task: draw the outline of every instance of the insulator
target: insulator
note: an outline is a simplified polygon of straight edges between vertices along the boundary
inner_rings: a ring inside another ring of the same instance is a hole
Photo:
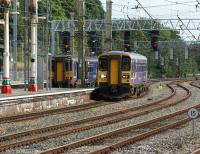
[[[174,56],[173,48],[170,48],[170,60],[173,60],[173,54]]]
[[[155,59],[158,59],[159,58],[159,54],[158,51],[155,51]]]
[[[185,59],[188,59],[188,47],[185,47]]]

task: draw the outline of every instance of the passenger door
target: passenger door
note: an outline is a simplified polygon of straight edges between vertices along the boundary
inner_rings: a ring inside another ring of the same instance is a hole
[[[110,84],[118,84],[119,80],[119,60],[117,59],[111,59],[110,66]]]

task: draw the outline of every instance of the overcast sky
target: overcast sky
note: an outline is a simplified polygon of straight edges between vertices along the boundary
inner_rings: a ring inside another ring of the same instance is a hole
[[[200,19],[200,0],[138,0],[139,2],[151,16],[155,19],[175,19],[179,18],[176,16],[178,16],[182,19],[192,19],[197,18],[195,19]],[[113,4],[112,9],[112,18],[127,18],[128,15],[131,18],[138,18],[145,17],[149,18],[149,16],[140,6],[136,0],[112,0]],[[198,31],[191,31],[197,38],[199,34],[199,32]],[[105,8],[106,6],[106,0],[100,0]],[[190,32],[185,32],[188,33],[186,34],[191,36]]]

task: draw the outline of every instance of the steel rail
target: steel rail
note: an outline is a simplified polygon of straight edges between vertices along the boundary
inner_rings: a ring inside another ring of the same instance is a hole
[[[57,129],[65,128],[66,127],[80,124],[90,122],[96,120],[107,118],[130,112],[136,111],[142,109],[155,105],[163,101],[165,101],[173,97],[176,93],[176,92],[170,85],[166,85],[171,89],[171,95],[168,96],[160,100],[156,101],[155,102],[130,108],[106,114],[92,117],[82,119],[74,121],[61,124],[49,126],[50,127],[46,127],[35,129],[33,129],[28,131],[24,131],[17,133],[7,135],[3,136],[0,136],[0,142],[13,139],[18,138],[22,136],[24,137],[25,136],[32,134],[38,134],[46,132]]]
[[[131,144],[144,139],[150,137],[150,136],[165,132],[166,131],[170,129],[172,129],[184,124],[190,121],[192,119],[188,118],[184,118],[183,120],[180,120],[171,124],[166,125],[152,130],[138,135],[133,137],[131,137],[127,139],[120,141],[117,143],[110,146],[105,147],[101,149],[94,151],[88,154],[103,154],[107,153],[106,154],[111,153],[111,151],[113,151],[124,146]]]
[[[117,135],[121,133],[127,132],[134,129],[138,129],[142,127],[148,126],[151,124],[158,122],[162,122],[162,121],[173,117],[178,116],[187,112],[189,108],[173,113],[157,118],[150,120],[134,125],[118,129],[116,129],[116,130],[104,133],[94,136],[75,142],[62,146],[57,147],[52,149],[41,152],[40,154],[57,154],[62,153],[65,151],[77,148],[81,146],[96,142],[97,142],[100,140],[101,140]],[[184,119],[179,121],[175,123],[160,127],[151,131],[150,132],[141,134],[127,140],[123,140],[123,141],[113,145],[110,148],[108,147],[101,149],[98,150],[92,153],[96,154],[101,153],[101,152],[104,153],[108,152],[108,148],[110,151],[122,146],[132,143],[143,139],[169,129],[171,128],[175,128],[191,120],[190,118],[186,118]],[[193,107],[200,108],[200,105],[198,105],[196,106]]]
[[[24,120],[28,120],[38,118],[45,116],[48,116],[50,114],[57,114],[65,112],[75,112],[82,111],[88,109],[97,107],[101,106],[108,105],[115,103],[118,103],[116,102],[109,102],[97,101],[93,101],[90,103],[83,104],[79,105],[76,105],[68,107],[53,109],[37,112],[28,113],[24,114],[17,115],[5,117],[0,117],[0,123],[20,121]],[[151,83],[150,83],[146,86],[149,87]],[[62,93],[58,93],[59,95]],[[136,97],[139,98],[139,97],[140,96]],[[49,95],[48,97],[50,97]],[[146,95],[146,92],[145,93]]]
[[[133,114],[125,116],[112,120],[91,125],[75,129],[73,129],[52,134],[47,136],[37,137],[30,139],[11,144],[5,145],[0,146],[0,150],[3,151],[8,149],[17,147],[21,146],[35,143],[43,141],[48,139],[57,137],[65,135],[72,133],[78,132],[102,126],[113,124],[121,121],[130,119],[134,117],[148,113],[164,107],[170,106],[174,104],[176,104],[176,102],[171,104],[166,104],[162,106],[151,109],[147,109],[144,111],[143,112],[141,111],[138,113]],[[14,135],[9,135],[11,136],[3,137],[0,139],[3,140],[15,138],[19,136],[19,135],[13,136]],[[127,110],[119,111],[115,112],[115,114],[122,114],[132,110],[128,109]],[[103,116],[94,117],[90,118],[98,119],[103,118],[104,114]],[[34,132],[28,131],[26,135],[30,134],[34,134]],[[104,115],[110,117],[111,115],[114,116],[112,112],[111,114]],[[135,110],[143,108],[140,106],[141,107],[136,107]],[[86,121],[86,119],[82,119],[84,120],[82,121],[77,122],[80,123]],[[175,92],[173,90],[173,94],[168,98],[172,97]],[[21,133],[20,136],[25,136],[25,134]],[[147,104],[146,107],[148,107],[151,105]],[[46,128],[46,130],[48,130],[49,131],[51,129]],[[40,129],[37,130],[40,130],[41,132],[45,132]],[[166,100],[166,98],[162,99],[165,100]],[[64,124],[61,126],[64,127]],[[158,105],[156,104],[154,103],[154,105]],[[186,95],[189,96],[189,95],[190,94]],[[71,125],[73,123],[72,121]],[[54,129],[56,128],[54,127],[53,127]],[[184,97],[183,100],[185,99]],[[181,101],[176,101],[179,102]],[[157,102],[159,102],[158,100]]]

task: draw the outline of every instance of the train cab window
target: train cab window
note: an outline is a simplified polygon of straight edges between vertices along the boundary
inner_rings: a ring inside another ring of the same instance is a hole
[[[122,57],[122,71],[126,71],[130,70],[131,62],[130,58],[128,57]]]
[[[52,61],[51,71],[53,71],[53,73],[56,69],[55,61]],[[50,64],[48,68],[49,70],[50,66]]]
[[[108,70],[108,62],[107,58],[100,58],[99,61],[99,69],[103,71]]]
[[[89,66],[88,67],[88,72],[93,72],[93,68],[95,68],[91,65]]]
[[[71,61],[66,61],[65,68],[66,71],[72,71],[72,61],[70,60]]]

